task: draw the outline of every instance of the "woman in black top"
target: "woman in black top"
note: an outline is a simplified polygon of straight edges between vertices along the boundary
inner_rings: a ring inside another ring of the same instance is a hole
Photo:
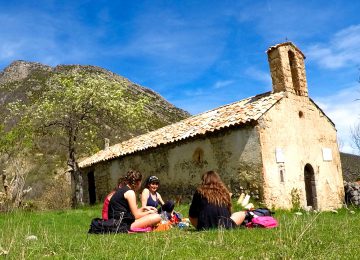
[[[127,223],[128,229],[140,228],[144,228],[152,226],[160,222],[162,217],[157,213],[157,209],[153,207],[149,206],[138,208],[137,206],[135,190],[136,191],[140,189],[142,177],[141,173],[131,170],[130,169],[124,179],[124,183],[121,188],[119,188],[111,198],[109,204],[108,215],[109,219],[118,219],[122,218],[123,223]]]
[[[193,226],[199,230],[215,228],[221,227],[226,228],[233,228],[238,226],[245,220],[245,212],[236,212],[231,215],[231,202],[230,193],[215,171],[208,171],[202,175],[202,182],[197,189],[193,197],[189,212],[189,217]]]

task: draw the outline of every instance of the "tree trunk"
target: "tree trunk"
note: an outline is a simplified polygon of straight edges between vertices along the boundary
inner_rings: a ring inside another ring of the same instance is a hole
[[[71,170],[72,193],[72,207],[75,207],[83,205],[83,195],[82,180],[82,176],[78,168],[77,163],[76,161],[69,161],[69,165],[71,168],[70,164],[74,165]]]
[[[83,195],[82,180],[82,176],[80,171],[79,170],[78,165],[76,159],[75,147],[76,137],[76,131],[72,128],[70,128],[69,133],[69,154],[68,165],[71,169],[70,171],[71,175],[72,195],[72,208],[83,205]]]

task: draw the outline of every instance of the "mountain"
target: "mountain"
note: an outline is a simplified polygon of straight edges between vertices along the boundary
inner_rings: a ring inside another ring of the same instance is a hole
[[[190,116],[189,113],[172,105],[157,93],[150,89],[138,85],[123,77],[112,72],[96,66],[70,65],[59,65],[55,67],[51,67],[40,63],[23,61],[19,60],[13,62],[0,73],[0,108],[2,111],[6,104],[17,99],[20,99],[26,101],[29,96],[35,95],[39,92],[43,91],[46,81],[55,73],[68,73],[72,71],[79,71],[91,74],[96,73],[104,74],[111,80],[121,81],[124,80],[127,82],[127,90],[130,95],[134,97],[143,95],[150,99],[150,104],[147,108],[154,118],[157,122],[159,127],[175,122]]]
[[[191,115],[189,113],[172,105],[157,93],[149,89],[136,84],[125,78],[112,72],[102,68],[94,66],[72,65],[60,65],[53,67],[34,62],[23,61],[19,60],[13,62],[0,73],[0,123],[6,131],[18,122],[15,118],[5,124],[4,119],[8,114],[7,107],[11,102],[19,100],[25,104],[29,104],[41,98],[43,93],[47,90],[47,86],[46,82],[55,75],[62,74],[66,75],[76,71],[88,75],[94,74],[101,75],[110,81],[126,82],[125,94],[128,98],[126,102],[136,102],[138,99],[146,97],[148,101],[145,106],[146,115],[149,120],[146,130],[140,129],[134,130],[122,125],[121,122],[117,125],[115,121],[113,125],[103,125],[101,130],[98,134],[96,143],[94,144],[98,149],[102,149],[105,137],[109,139],[111,144],[117,143],[132,137],[161,127],[181,120]],[[33,191],[29,193],[28,199],[37,200],[41,200],[50,196],[45,192],[51,187],[55,186],[53,179],[58,177],[60,173],[65,171],[66,167],[67,150],[59,144],[62,140],[51,138],[40,139],[36,141],[36,146],[31,152],[35,155],[31,157],[22,158],[23,163],[29,169],[27,183],[33,187]],[[6,156],[0,154],[0,171],[7,170],[7,171],[14,170],[15,165],[10,165]],[[78,151],[80,156],[87,156],[91,152],[84,150]],[[51,189],[50,193],[55,191]]]

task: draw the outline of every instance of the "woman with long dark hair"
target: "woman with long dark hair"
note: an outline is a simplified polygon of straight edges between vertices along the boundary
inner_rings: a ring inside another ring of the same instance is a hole
[[[231,214],[231,210],[232,206],[230,193],[218,174],[214,171],[209,171],[202,174],[201,183],[198,187],[193,197],[189,212],[189,217],[193,226],[199,230],[215,228],[221,227],[226,228],[233,228],[238,226],[245,220],[245,212],[236,212]]]
[[[157,212],[157,208],[149,206],[139,208],[137,207],[136,196],[135,192],[139,190],[141,186],[142,177],[141,173],[130,169],[127,173],[120,188],[114,193],[110,200],[108,214],[109,219],[122,219],[122,222],[127,224],[128,229],[152,227],[161,221],[161,216]]]

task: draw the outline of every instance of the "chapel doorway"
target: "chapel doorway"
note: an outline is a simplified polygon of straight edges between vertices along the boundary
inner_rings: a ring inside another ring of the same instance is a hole
[[[96,192],[95,179],[94,172],[92,171],[87,174],[88,182],[89,201],[90,205],[92,205],[96,203]]]
[[[306,164],[304,168],[304,179],[305,183],[306,199],[306,204],[309,208],[311,205],[312,209],[317,209],[317,203],[316,186],[315,177],[313,168],[310,164]]]

